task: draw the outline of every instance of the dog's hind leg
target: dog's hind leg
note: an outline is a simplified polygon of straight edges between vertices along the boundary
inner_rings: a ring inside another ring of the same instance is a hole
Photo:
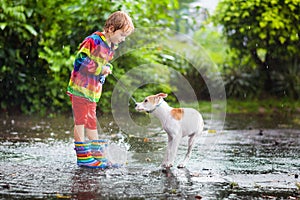
[[[188,149],[184,159],[182,163],[177,166],[179,168],[184,168],[189,160],[190,158],[191,153],[195,143],[196,135],[197,134],[193,134],[189,136],[188,145]]]

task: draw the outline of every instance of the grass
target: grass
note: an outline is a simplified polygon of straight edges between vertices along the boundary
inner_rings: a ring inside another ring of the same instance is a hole
[[[276,113],[285,114],[289,114],[300,113],[300,101],[288,99],[261,99],[263,100],[255,99],[247,99],[243,100],[231,99],[227,99],[225,103],[226,107],[226,113],[229,114],[272,114]],[[204,113],[208,113],[211,112],[211,108],[212,104],[210,101],[200,101],[199,104],[200,111]]]
[[[257,100],[259,99],[251,100],[245,100],[245,101],[229,99],[228,101],[227,99],[227,113],[237,114],[240,113],[268,114],[277,113],[287,114],[298,113],[300,112],[300,102],[295,100],[283,99],[269,99]]]

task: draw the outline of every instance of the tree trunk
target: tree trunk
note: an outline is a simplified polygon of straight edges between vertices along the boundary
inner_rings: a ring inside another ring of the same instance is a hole
[[[268,54],[266,54],[266,56],[265,61],[262,61],[259,57],[256,49],[255,49],[251,51],[251,54],[255,62],[259,67],[259,70],[263,84],[264,84],[264,91],[266,92],[270,92],[272,88],[271,72],[272,66],[268,65]]]

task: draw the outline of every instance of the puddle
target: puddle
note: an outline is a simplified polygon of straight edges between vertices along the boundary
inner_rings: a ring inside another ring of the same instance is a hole
[[[192,156],[187,168],[181,169],[174,167],[164,173],[159,166],[164,154],[167,137],[160,127],[148,127],[143,137],[121,132],[110,117],[101,119],[101,126],[109,139],[127,148],[127,165],[119,169],[109,169],[104,171],[77,167],[75,153],[73,149],[72,129],[73,123],[71,118],[61,116],[54,119],[44,119],[18,116],[8,118],[0,117],[0,131],[1,135],[0,144],[0,199],[201,199],[299,199],[300,176],[300,143],[299,139],[300,131],[295,125],[281,120],[281,124],[288,124],[284,128],[258,117],[250,119],[234,116],[227,116],[225,130],[217,133],[207,131],[199,141],[194,149]],[[187,147],[184,143],[179,149],[177,163],[183,158]]]

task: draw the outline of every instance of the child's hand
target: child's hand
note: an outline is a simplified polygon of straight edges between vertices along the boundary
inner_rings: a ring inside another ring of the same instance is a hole
[[[105,77],[106,76],[112,73],[111,69],[110,68],[110,67],[105,66],[102,71],[102,73]]]
[[[103,66],[102,73],[101,74],[105,76],[106,76],[112,73],[111,69],[110,68],[110,67],[105,66],[104,68]]]

